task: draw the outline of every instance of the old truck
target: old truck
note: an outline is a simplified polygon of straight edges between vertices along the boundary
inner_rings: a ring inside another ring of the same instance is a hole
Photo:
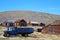
[[[21,34],[23,36],[28,36],[28,34],[30,34],[34,32],[34,29],[32,28],[22,28],[12,27],[8,30],[6,30],[5,29],[4,34],[3,36],[8,37],[10,37],[10,35],[14,35]]]

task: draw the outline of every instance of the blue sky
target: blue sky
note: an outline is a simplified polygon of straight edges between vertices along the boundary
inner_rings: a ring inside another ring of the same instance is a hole
[[[0,12],[8,11],[15,10],[30,10],[40,12],[47,12],[48,13],[60,15],[60,0],[0,0]]]

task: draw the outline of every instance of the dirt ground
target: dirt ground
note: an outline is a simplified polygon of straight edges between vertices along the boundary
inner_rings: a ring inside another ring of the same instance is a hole
[[[60,40],[60,35],[56,35],[48,34],[43,34],[39,32],[35,32],[31,34],[29,34],[29,37],[24,37],[19,34],[18,36],[5,37],[3,35],[3,31],[7,29],[6,28],[1,26],[0,27],[0,40]]]

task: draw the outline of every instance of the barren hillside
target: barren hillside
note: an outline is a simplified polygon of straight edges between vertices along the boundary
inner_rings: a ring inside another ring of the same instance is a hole
[[[58,20],[60,19],[60,15],[56,15],[45,13],[41,12],[29,11],[8,11],[6,12],[0,12],[0,22],[2,22],[6,20],[12,20],[21,19],[25,19],[27,21],[35,21],[42,22],[46,24],[49,24],[53,22],[51,21]]]

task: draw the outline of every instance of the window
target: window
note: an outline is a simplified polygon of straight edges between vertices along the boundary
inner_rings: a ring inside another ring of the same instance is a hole
[[[38,26],[38,24],[32,24],[32,26]]]
[[[10,26],[9,30],[15,30],[15,28],[11,27]]]

